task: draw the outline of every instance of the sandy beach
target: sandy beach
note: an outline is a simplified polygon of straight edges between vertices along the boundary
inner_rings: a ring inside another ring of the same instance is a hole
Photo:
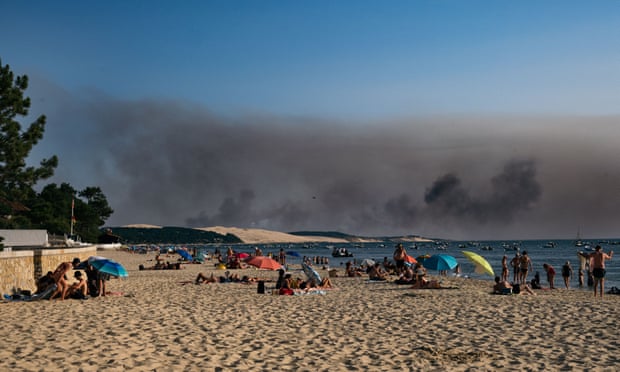
[[[289,370],[293,371],[420,370],[426,371],[505,370],[570,370],[615,371],[620,363],[620,343],[617,333],[620,296],[608,295],[602,300],[593,298],[589,290],[541,290],[535,295],[491,295],[491,282],[460,278],[444,278],[442,285],[451,289],[417,290],[387,282],[370,283],[364,278],[332,278],[337,289],[314,295],[284,296],[257,293],[257,284],[182,284],[194,279],[198,273],[224,275],[211,264],[185,264],[182,270],[137,270],[140,264],[151,266],[154,254],[144,255],[105,250],[99,254],[122,262],[129,271],[129,278],[110,280],[107,289],[115,295],[84,300],[25,302],[7,302],[0,304],[5,321],[1,329],[0,370],[138,371],[234,371]],[[240,275],[276,279],[276,272],[253,269],[236,270]],[[266,282],[268,292],[275,282]]]

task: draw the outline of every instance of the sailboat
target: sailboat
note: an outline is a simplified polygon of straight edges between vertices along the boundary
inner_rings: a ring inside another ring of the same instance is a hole
[[[580,231],[578,228],[577,237],[574,243],[574,245],[577,247],[583,247],[584,245],[583,241],[581,239],[580,235]]]

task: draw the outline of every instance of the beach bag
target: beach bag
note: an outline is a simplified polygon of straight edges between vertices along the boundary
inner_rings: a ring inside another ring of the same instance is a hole
[[[264,294],[265,292],[265,282],[263,281],[258,281],[257,292],[259,294]]]
[[[519,294],[520,292],[520,284],[514,284],[513,287],[512,292],[515,294]]]

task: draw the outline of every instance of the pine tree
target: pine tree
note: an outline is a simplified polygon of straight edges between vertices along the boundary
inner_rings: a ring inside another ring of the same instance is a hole
[[[58,164],[58,160],[55,155],[40,162],[40,166],[36,167],[27,165],[26,161],[32,149],[43,137],[46,120],[46,116],[42,115],[29,125],[27,129],[23,131],[20,119],[27,117],[30,106],[30,97],[24,97],[24,93],[28,86],[28,77],[24,75],[15,77],[8,64],[3,66],[0,58],[0,200],[2,205],[0,213],[5,216],[12,214],[22,206],[26,205],[28,200],[35,194],[33,187],[40,180],[50,178]]]

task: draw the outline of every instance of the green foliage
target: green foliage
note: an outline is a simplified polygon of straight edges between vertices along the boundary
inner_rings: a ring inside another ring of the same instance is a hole
[[[124,244],[199,244],[218,243],[233,244],[242,242],[239,238],[231,234],[223,235],[213,232],[189,228],[175,227],[151,228],[131,228],[115,227],[111,229],[115,235],[120,236]]]
[[[28,77],[24,75],[15,77],[8,64],[3,67],[0,59],[0,195],[11,201],[24,203],[33,196],[33,186],[40,180],[50,178],[59,162],[56,156],[41,161],[39,167],[27,166],[26,160],[32,149],[43,137],[46,119],[44,115],[40,116],[23,131],[19,119],[27,116],[30,105],[30,98],[24,96],[24,92],[28,86]]]
[[[99,187],[90,187],[78,192],[67,183],[62,183],[59,188],[56,184],[46,185],[35,200],[28,215],[36,228],[45,229],[52,233],[61,235],[70,231],[71,226],[71,205],[73,200],[75,204],[74,209],[75,222],[74,227],[74,232],[81,237],[83,241],[96,242],[100,233],[99,229],[104,225],[105,221],[113,212]]]
[[[95,242],[100,234],[99,229],[113,212],[99,187],[89,187],[79,192],[65,182],[59,187],[55,184],[46,185],[38,195],[33,188],[37,182],[51,177],[58,164],[56,155],[41,161],[39,167],[27,166],[26,160],[32,149],[43,137],[46,120],[44,115],[40,116],[23,131],[19,120],[27,117],[31,99],[23,95],[28,86],[28,79],[27,75],[15,77],[9,66],[3,66],[0,59],[0,228],[19,229],[26,229],[30,228],[45,229],[50,233],[62,235],[71,232],[71,202],[75,199],[75,219],[74,232],[81,236],[84,241]]]

